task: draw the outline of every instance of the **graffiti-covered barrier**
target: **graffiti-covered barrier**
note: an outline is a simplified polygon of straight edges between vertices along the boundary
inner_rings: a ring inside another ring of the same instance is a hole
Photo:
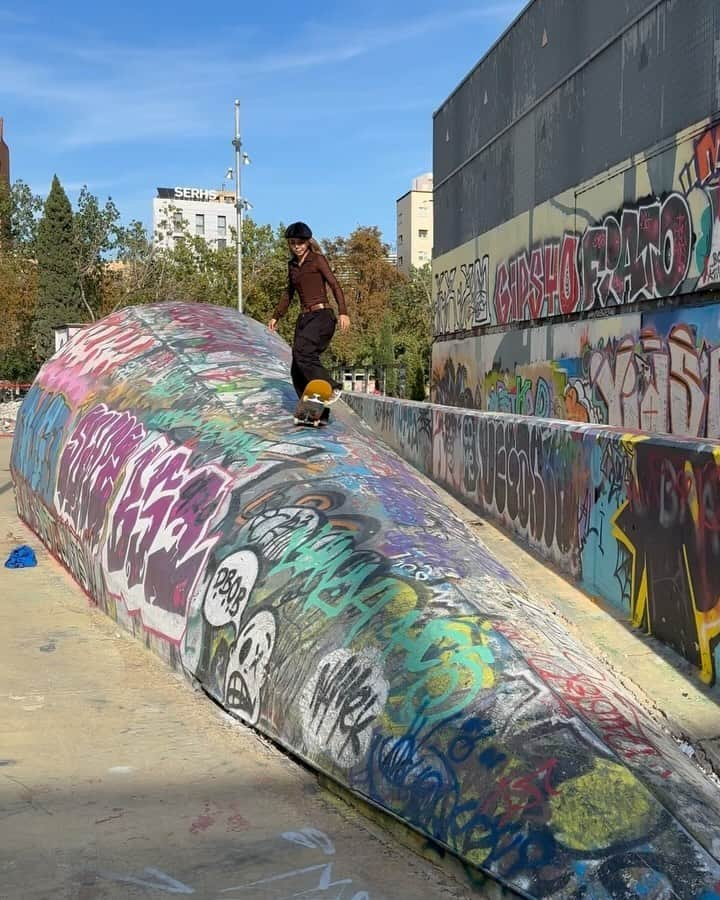
[[[490,414],[351,394],[346,400],[399,453],[468,505],[497,519],[581,583],[586,590],[603,598],[624,612],[634,624],[673,647],[697,667],[704,682],[714,684],[720,665],[720,444],[592,426],[500,414]]]
[[[11,462],[19,513],[101,607],[175,667],[195,678],[224,708],[381,809],[389,811],[462,858],[472,872],[484,872],[532,897],[718,896],[720,808],[717,792],[607,674],[546,614],[529,604],[522,587],[464,527],[409,464],[381,446],[369,428],[340,403],[329,429],[294,429],[288,347],[264,327],[225,308],[168,304],[122,311],[81,331],[42,368],[19,413]]]

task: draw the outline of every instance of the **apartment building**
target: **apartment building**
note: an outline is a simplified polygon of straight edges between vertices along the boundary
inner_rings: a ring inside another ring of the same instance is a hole
[[[433,173],[426,173],[413,180],[412,189],[398,199],[396,203],[397,224],[396,228],[397,244],[396,248],[398,269],[409,276],[411,266],[421,268],[431,262],[433,246]]]

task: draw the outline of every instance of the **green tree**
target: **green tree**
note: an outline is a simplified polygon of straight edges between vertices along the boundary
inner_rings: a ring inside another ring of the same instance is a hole
[[[409,399],[422,402],[426,399],[425,376],[425,371],[422,364],[419,360],[415,362],[410,388],[410,394]]]
[[[165,251],[166,274],[171,284],[172,295],[175,299],[190,302],[201,302],[229,306],[236,302],[236,276],[234,256],[230,248],[215,249],[202,237],[185,233],[172,250]]]
[[[287,285],[289,252],[284,236],[284,227],[281,223],[274,231],[270,225],[257,225],[252,219],[245,219],[243,231],[243,291],[245,313],[265,323],[271,318],[274,309]],[[279,323],[279,331],[288,341],[292,339],[294,324],[294,312],[291,308],[288,315]]]
[[[173,283],[167,254],[156,241],[149,238],[143,223],[133,219],[127,226],[116,226],[116,259],[104,264],[102,286],[102,314],[106,315],[121,307],[164,301],[173,297]]]
[[[88,190],[87,186],[83,186],[78,197],[77,208],[73,217],[73,255],[75,274],[81,302],[85,309],[85,315],[93,321],[103,306],[103,287],[106,255],[117,248],[121,233],[118,226],[119,213],[112,199],[108,198],[104,206],[100,206],[97,198]]]
[[[373,361],[381,327],[386,313],[390,306],[390,298],[393,288],[401,283],[403,277],[389,260],[390,247],[382,241],[381,232],[376,226],[356,228],[348,238],[339,237],[325,243],[328,259],[344,290],[352,326],[348,333],[336,335],[330,350],[337,363],[353,365],[368,365]]]
[[[0,181],[0,249],[17,253],[29,258],[35,258],[38,221],[43,204],[41,196],[34,195],[28,185],[17,179],[10,187]]]
[[[432,339],[431,326],[431,268],[429,264],[420,269],[411,268],[410,276],[395,286],[391,294],[390,305],[398,359],[404,363],[408,372],[413,372],[419,363],[425,370],[429,369]]]
[[[231,240],[226,247],[214,247],[202,237],[191,234],[186,220],[177,217],[178,209],[168,206],[165,217],[160,221],[153,240],[148,239],[141,224],[136,222],[121,230],[118,240],[118,259],[108,285],[106,308],[134,302],[155,302],[169,298],[189,302],[204,302],[233,307],[237,305],[237,266],[235,242],[235,230],[231,228]],[[246,218],[243,225],[243,296],[245,313],[266,323],[287,284],[287,250],[281,227],[275,233],[270,225],[260,225]],[[292,326],[285,320],[281,326],[284,334]],[[164,246],[171,236],[172,246]]]
[[[10,186],[2,179],[0,179],[0,250],[7,252],[11,245],[12,236],[11,227],[11,201]]]
[[[54,176],[50,192],[46,200],[38,228],[37,241],[38,291],[32,334],[35,354],[40,362],[46,360],[54,350],[54,329],[66,323],[86,320],[85,311],[81,301],[74,255],[73,212],[66,194],[58,178]]]
[[[397,387],[397,375],[395,355],[395,348],[393,334],[393,326],[390,314],[388,312],[384,317],[376,345],[374,363],[379,370],[380,382],[386,394],[390,396],[395,395]]]
[[[0,378],[25,381],[31,380],[37,369],[32,349],[31,328],[37,293],[37,267],[34,261],[28,259],[20,253],[9,251],[0,251],[0,299],[2,297],[3,327],[0,331]]]

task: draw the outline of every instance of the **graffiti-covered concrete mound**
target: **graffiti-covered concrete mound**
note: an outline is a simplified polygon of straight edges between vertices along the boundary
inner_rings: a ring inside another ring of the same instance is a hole
[[[80,333],[45,365],[21,408],[11,457],[19,512],[100,606],[179,669],[191,675],[227,709],[356,793],[396,815],[460,856],[466,863],[531,896],[715,896],[720,882],[718,800],[702,776],[604,671],[547,615],[528,602],[521,587],[467,531],[420,476],[378,441],[348,408],[340,408],[328,430],[294,429],[288,347],[259,324],[230,311],[203,305],[163,305],[122,311]]]

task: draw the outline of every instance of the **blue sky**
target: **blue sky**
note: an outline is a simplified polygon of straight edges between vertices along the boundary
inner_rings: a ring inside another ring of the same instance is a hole
[[[45,195],[56,172],[73,200],[84,183],[103,200],[112,195],[125,221],[135,217],[150,226],[152,198],[158,186],[219,187],[233,159],[234,97],[241,99],[243,143],[254,164],[243,170],[243,193],[253,203],[255,220],[274,224],[304,218],[320,238],[350,233],[357,225],[379,225],[388,243],[394,243],[395,200],[409,189],[412,178],[432,168],[432,114],[522,9],[525,0],[479,0],[448,5],[440,0],[289,3],[285,0],[206,4],[184,0],[126,0],[122,3],[31,1],[0,5],[0,110],[11,151],[11,178],[27,181],[36,192]]]

